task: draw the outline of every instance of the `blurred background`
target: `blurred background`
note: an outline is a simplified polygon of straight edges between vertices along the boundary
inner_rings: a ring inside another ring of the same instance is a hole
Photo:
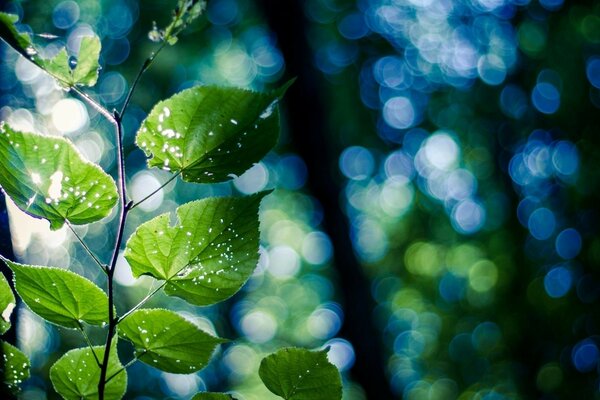
[[[600,168],[600,2],[552,0],[209,0],[207,13],[183,33],[176,45],[165,49],[141,81],[124,122],[128,187],[135,201],[169,178],[165,171],[145,169],[144,154],[132,144],[137,128],[155,102],[193,85],[216,84],[267,90],[297,76],[282,105],[282,135],[275,151],[234,181],[218,185],[172,184],[130,214],[126,235],[142,222],[199,197],[246,194],[267,188],[277,188],[262,204],[260,263],[248,284],[228,302],[208,308],[193,307],[178,299],[156,296],[148,306],[168,305],[208,330],[234,341],[221,347],[210,366],[195,375],[166,374],[138,362],[129,369],[129,399],[186,399],[199,390],[230,391],[242,400],[275,398],[260,383],[257,372],[261,357],[285,344],[318,349],[330,345],[329,359],[343,372],[345,399],[600,399],[600,244],[599,227]],[[33,0],[4,2],[1,10],[21,16],[21,30],[56,35],[34,38],[48,56],[64,46],[74,55],[82,36],[97,34],[102,41],[100,82],[89,92],[109,109],[120,106],[141,63],[158,46],[147,38],[154,22],[165,27],[176,1],[83,1]],[[0,43],[0,117],[19,129],[69,137],[86,157],[116,175],[112,127],[92,109],[59,88],[47,75]],[[27,263],[67,267],[103,284],[103,277],[69,230],[49,231],[47,224],[27,217],[9,202],[0,220],[2,231],[1,252]],[[22,306],[13,338],[32,359],[32,378],[25,383],[22,399],[58,399],[47,379],[49,366],[67,349],[86,345],[79,333],[46,324]],[[130,308],[152,288],[151,279],[134,280],[123,257],[117,271],[119,310]],[[76,229],[103,261],[110,255],[116,221],[113,215],[102,222]],[[123,361],[131,359],[131,349],[125,345],[119,350]],[[100,343],[104,332],[91,330],[92,337]]]

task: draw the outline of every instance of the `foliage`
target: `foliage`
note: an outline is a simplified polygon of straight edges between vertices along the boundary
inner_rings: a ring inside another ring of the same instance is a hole
[[[76,57],[63,48],[51,58],[43,58],[29,35],[18,30],[16,16],[0,12],[0,36],[6,43],[57,80],[60,85],[80,97],[114,125],[116,157],[118,167],[116,183],[99,165],[84,160],[70,140],[17,130],[3,122],[0,126],[0,187],[28,215],[47,220],[54,231],[66,224],[74,231],[72,225],[97,223],[115,211],[119,217],[115,233],[116,239],[110,263],[104,265],[82,239],[81,244],[107,278],[106,292],[84,277],[65,269],[21,264],[2,258],[13,272],[16,292],[32,311],[49,322],[80,331],[89,346],[68,351],[50,367],[50,377],[55,390],[65,399],[120,399],[127,390],[127,368],[138,360],[166,372],[187,373],[198,371],[207,365],[218,345],[227,341],[204,331],[183,316],[170,310],[141,308],[159,289],[197,305],[215,304],[232,296],[244,285],[256,266],[259,230],[258,209],[266,192],[244,197],[208,198],[187,203],[176,209],[177,222],[171,227],[169,214],[164,214],[140,225],[127,242],[125,254],[136,276],[147,275],[162,281],[158,288],[120,316],[115,307],[114,276],[128,214],[159,191],[135,202],[127,198],[123,119],[138,81],[165,43],[174,44],[179,33],[203,11],[204,3],[196,0],[180,0],[170,25],[157,33],[151,30],[150,38],[162,42],[158,50],[145,61],[120,111],[109,112],[79,87],[96,85],[99,71],[100,40],[96,37],[83,37]],[[180,175],[185,181],[211,183],[226,181],[240,174],[257,162],[276,144],[279,131],[278,104],[288,85],[264,94],[236,88],[197,86],[183,91],[157,104],[142,124],[135,141],[148,157],[148,166],[161,168],[174,174],[161,188]],[[261,376],[270,390],[277,385],[286,389],[276,393],[286,398],[299,398],[286,387],[300,370],[308,370],[301,384],[320,382],[328,399],[342,398],[339,372],[326,359],[325,352],[312,353],[296,349],[287,349],[265,360],[261,368]],[[2,374],[6,385],[12,390],[27,377],[29,365],[24,353],[3,342]],[[9,318],[16,301],[3,277],[0,281],[3,332],[9,328]],[[117,337],[132,343],[136,351],[124,366],[117,353]],[[89,325],[99,325],[106,333],[104,344],[94,345],[88,336]],[[231,398],[224,394],[199,393],[195,398]],[[311,393],[320,388],[304,389],[300,393]]]

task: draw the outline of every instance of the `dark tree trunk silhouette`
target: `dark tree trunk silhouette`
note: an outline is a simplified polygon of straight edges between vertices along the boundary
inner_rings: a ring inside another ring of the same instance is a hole
[[[334,248],[334,264],[337,271],[345,316],[340,335],[350,341],[355,348],[356,358],[351,374],[352,379],[361,385],[369,399],[393,399],[386,376],[384,359],[381,347],[380,336],[372,320],[374,301],[370,294],[370,283],[354,254],[349,234],[349,224],[340,207],[339,201],[342,190],[339,181],[334,174],[338,156],[336,144],[326,128],[324,105],[322,101],[318,73],[311,64],[312,54],[305,36],[307,22],[305,18],[301,1],[261,0],[260,4],[271,28],[277,36],[279,45],[286,63],[287,78],[297,77],[297,81],[289,90],[285,97],[286,113],[293,148],[306,161],[308,172],[307,190],[321,202],[324,213],[323,228],[330,237]]]

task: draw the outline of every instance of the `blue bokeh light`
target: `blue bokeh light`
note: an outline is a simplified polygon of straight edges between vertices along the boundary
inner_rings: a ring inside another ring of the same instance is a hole
[[[574,347],[571,354],[571,357],[573,364],[578,371],[583,372],[588,372],[594,370],[598,364],[598,360],[600,353],[597,346],[595,342],[590,339],[585,339],[580,342],[576,345]]]
[[[471,199],[466,199],[456,204],[451,213],[452,221],[452,225],[457,232],[465,234],[472,234],[480,230],[484,226],[486,219],[486,211],[482,204],[478,201]]]
[[[560,94],[557,88],[553,84],[545,82],[539,82],[534,88],[532,92],[531,99],[533,104],[537,110],[545,114],[551,114],[555,113],[558,109],[560,105]]]
[[[597,88],[600,88],[600,58],[594,57],[588,59],[586,67],[586,74],[589,81],[591,85]]]
[[[528,220],[528,227],[532,236],[539,240],[545,240],[551,237],[555,229],[556,225],[556,220],[553,212],[547,208],[541,207],[532,212]]]
[[[579,165],[579,157],[577,147],[572,143],[568,141],[559,141],[554,146],[552,157],[552,163],[557,173],[567,176],[575,174],[577,172]]]
[[[562,297],[566,295],[570,289],[572,285],[572,273],[566,268],[561,266],[552,269],[548,272],[544,278],[544,287],[548,295],[553,298],[558,298]]]
[[[556,251],[560,257],[567,260],[575,258],[581,250],[582,244],[582,240],[581,236],[578,231],[572,228],[568,228],[559,233],[559,234],[556,238],[555,243]]]
[[[363,147],[357,146],[352,146],[344,150],[340,156],[339,165],[341,172],[348,178],[355,180],[362,180],[371,176],[375,166],[375,161],[373,156],[370,151]]]
[[[60,29],[68,29],[75,25],[79,19],[80,15],[80,10],[79,6],[76,2],[72,1],[63,1],[58,4],[54,9],[52,15],[52,20],[55,26]]]

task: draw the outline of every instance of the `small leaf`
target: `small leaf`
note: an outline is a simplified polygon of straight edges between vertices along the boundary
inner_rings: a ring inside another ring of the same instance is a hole
[[[100,378],[100,369],[90,348],[78,348],[65,353],[50,369],[50,376],[54,389],[65,399],[69,400],[92,399],[98,399],[98,385]],[[105,400],[120,399],[124,396],[127,386],[127,374],[119,360],[116,349],[115,344],[110,353],[107,372],[107,379],[119,372],[105,385]],[[104,358],[104,346],[94,346],[93,350],[100,361]]]
[[[16,301],[13,292],[4,276],[0,271],[0,334],[4,334],[9,329],[11,325],[10,318],[14,309],[16,305]]]
[[[14,25],[18,20],[18,16],[16,15],[0,12],[0,37],[8,44],[26,58],[33,60],[38,60],[37,52],[34,48],[30,37],[28,34],[19,32]]]
[[[198,371],[206,366],[218,344],[225,342],[224,339],[214,337],[203,331],[194,324],[172,311],[160,309],[142,309],[134,312],[123,320],[119,325],[119,336],[133,343],[136,349],[137,358],[147,364],[167,372],[188,374]]]
[[[14,274],[16,291],[33,312],[52,323],[70,328],[78,328],[81,320],[94,325],[101,325],[108,321],[108,300],[106,294],[93,283],[85,278],[70,271],[58,268],[34,266],[15,263],[0,256],[5,263],[11,268]]]
[[[142,124],[136,138],[136,144],[149,156],[148,165],[181,174],[184,181],[208,183],[225,181],[241,174],[265,156],[276,143],[279,135],[279,113],[277,103],[289,84],[280,89],[269,93],[259,93],[243,89],[208,86],[200,86],[185,90],[157,104]]]
[[[46,71],[65,86],[83,85],[92,86],[97,82],[98,72],[100,67],[98,62],[101,48],[100,40],[97,36],[92,37],[86,36],[82,38],[78,58],[77,66],[74,69],[70,67],[69,56],[65,48],[61,49],[55,56],[49,59],[42,59],[39,55],[29,35],[20,32],[16,29],[15,24],[18,20],[18,16],[5,13],[0,13],[0,37],[22,55]]]
[[[342,398],[342,385],[339,370],[327,360],[327,350],[313,352],[305,349],[295,348],[284,348],[262,359],[259,371],[259,376],[267,388],[275,394],[287,400],[336,400]]]
[[[0,376],[2,379],[2,386],[6,386],[11,392],[16,393],[19,391],[22,382],[30,376],[30,362],[27,356],[14,346],[4,341],[0,341],[0,352],[1,356],[0,361]]]
[[[98,62],[101,48],[101,44],[100,39],[96,36],[91,37],[87,36],[82,38],[79,53],[77,57],[77,66],[72,70],[73,74],[73,80],[75,84],[80,85],[92,86],[96,84],[100,67]]]
[[[200,392],[193,396],[191,400],[235,400],[235,398],[230,395],[225,393],[205,392]]]
[[[51,229],[60,229],[67,219],[71,224],[85,224],[97,221],[107,216],[118,200],[117,190],[114,180],[98,166],[88,161],[84,160],[72,143],[63,138],[46,136],[16,131],[3,122],[0,122],[0,185],[16,204],[21,209],[31,215],[49,220]]]
[[[240,289],[252,273],[258,263],[258,241],[259,235],[258,208],[261,200],[268,192],[263,192],[252,196],[237,198],[209,198],[184,204],[177,209],[178,223],[173,227],[169,227],[169,214],[163,214],[141,225],[128,241],[125,252],[125,257],[131,265],[134,276],[149,275],[158,279],[169,280],[164,293],[180,297],[195,305],[207,305],[216,303],[230,297]]]

